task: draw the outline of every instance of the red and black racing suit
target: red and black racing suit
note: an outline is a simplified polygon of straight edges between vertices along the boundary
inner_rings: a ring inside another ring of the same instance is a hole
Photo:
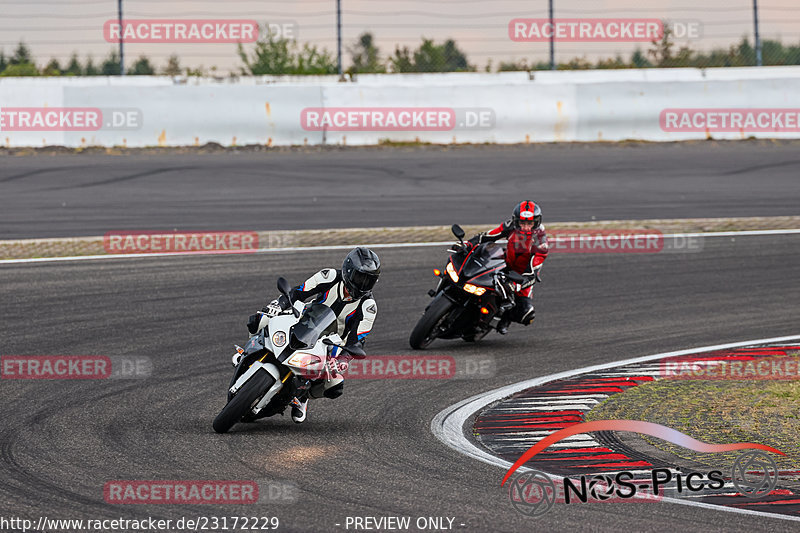
[[[493,230],[475,236],[469,241],[474,245],[486,242],[492,242],[505,238],[509,239],[506,249],[506,258],[507,267],[523,275],[527,279],[516,293],[516,304],[506,317],[517,323],[528,324],[534,319],[534,309],[531,296],[536,273],[541,267],[548,254],[549,246],[544,224],[541,224],[530,233],[521,232],[515,228],[513,219],[509,219]]]

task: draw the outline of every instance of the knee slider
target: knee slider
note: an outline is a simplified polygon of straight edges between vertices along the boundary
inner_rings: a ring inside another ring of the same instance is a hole
[[[343,382],[339,382],[339,383],[329,388],[325,389],[323,394],[326,398],[333,399],[337,398],[343,394]]]
[[[517,303],[519,304],[514,308],[514,321],[524,325],[528,325],[534,320],[535,312],[533,304],[527,298]]]
[[[310,396],[315,399],[318,399],[323,397],[333,399],[339,397],[343,392],[343,377],[338,377],[333,379],[315,383],[310,390]]]

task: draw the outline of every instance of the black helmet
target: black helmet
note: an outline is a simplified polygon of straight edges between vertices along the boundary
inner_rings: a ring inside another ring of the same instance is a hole
[[[537,229],[541,225],[542,216],[540,207],[532,201],[524,201],[516,206],[512,216],[516,231],[521,229],[520,225],[520,221],[533,222],[533,229]]]
[[[360,298],[370,291],[374,286],[378,279],[380,274],[380,261],[377,255],[370,249],[363,247],[357,247],[348,253],[343,263],[342,270],[342,276],[344,284],[347,290],[353,298]]]

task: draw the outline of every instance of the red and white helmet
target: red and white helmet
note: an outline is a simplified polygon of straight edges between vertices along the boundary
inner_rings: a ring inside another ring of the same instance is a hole
[[[541,225],[542,216],[540,207],[532,201],[524,201],[516,206],[512,216],[514,225],[517,231],[521,230],[520,221],[533,222],[533,230],[537,229]]]

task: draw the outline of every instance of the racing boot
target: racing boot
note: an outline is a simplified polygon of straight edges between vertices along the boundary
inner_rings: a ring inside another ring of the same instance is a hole
[[[308,397],[304,396],[305,397],[299,398],[295,397],[291,402],[292,407],[291,411],[291,415],[292,419],[295,423],[303,423],[306,419],[307,415],[308,401]]]
[[[497,332],[502,335],[505,335],[511,322],[511,312],[507,311],[501,318],[496,327]]]

